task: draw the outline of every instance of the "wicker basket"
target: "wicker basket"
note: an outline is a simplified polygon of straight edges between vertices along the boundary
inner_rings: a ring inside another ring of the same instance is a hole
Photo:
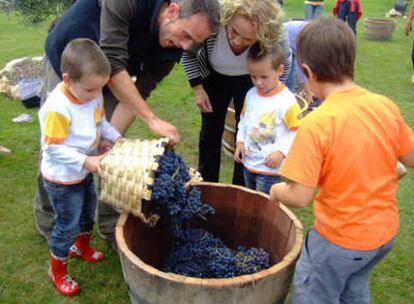
[[[151,140],[129,139],[123,138],[116,142],[116,143],[106,157],[101,161],[102,172],[100,198],[101,201],[121,210],[130,213],[139,218],[145,223],[150,226],[154,226],[158,220],[159,216],[145,213],[145,203],[151,200],[152,192],[152,187],[155,178],[155,174],[159,167],[158,160],[164,154],[168,139],[164,138],[156,140]],[[201,181],[201,176],[194,169],[190,169],[190,173],[192,180]]]

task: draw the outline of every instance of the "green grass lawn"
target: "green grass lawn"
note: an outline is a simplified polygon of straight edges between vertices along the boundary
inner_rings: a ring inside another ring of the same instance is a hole
[[[121,267],[117,254],[104,242],[95,237],[94,244],[106,253],[107,259],[102,263],[95,265],[87,265],[79,261],[71,261],[70,270],[81,286],[82,290],[80,296],[70,299],[57,294],[47,279],[47,261],[49,252],[46,242],[37,234],[32,211],[32,199],[34,195],[39,148],[39,134],[36,110],[26,110],[20,102],[10,100],[4,95],[0,95],[0,144],[14,151],[11,156],[0,156],[0,303],[129,303],[126,286],[123,281]],[[397,26],[392,40],[388,42],[365,41],[363,35],[362,20],[358,24],[358,51],[356,67],[356,81],[361,85],[376,92],[389,96],[400,106],[404,116],[410,125],[414,127],[413,97],[414,87],[409,81],[412,73],[410,54],[413,36],[407,38],[403,32],[405,20],[396,18]],[[386,258],[373,272],[370,283],[372,295],[372,303],[414,303],[414,186],[414,173],[410,172],[400,183],[398,197],[401,219],[398,240],[394,248]],[[181,134],[182,141],[177,150],[190,166],[197,167],[197,146],[200,118],[181,66],[177,66],[171,75],[162,82],[150,98],[149,102],[158,115],[176,124]],[[15,17],[0,14],[0,67],[12,59],[27,56],[37,56],[42,55],[46,26],[32,28],[21,25]],[[383,1],[363,0],[364,17],[374,17],[379,18],[392,7],[394,1]],[[285,1],[286,18],[303,16],[303,1]],[[152,136],[143,125],[136,121],[126,136],[146,138]],[[307,230],[312,225],[312,211],[310,206],[302,210],[294,210]],[[36,120],[29,124],[15,124],[10,121],[13,117],[22,112],[31,112]],[[221,182],[225,183],[230,181],[231,169],[231,159],[223,154]],[[324,15],[329,15],[334,1],[325,1]]]

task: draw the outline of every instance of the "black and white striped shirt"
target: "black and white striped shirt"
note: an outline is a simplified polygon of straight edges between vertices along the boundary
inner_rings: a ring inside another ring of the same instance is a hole
[[[218,33],[213,33],[210,37],[200,44],[197,50],[193,50],[184,52],[181,60],[188,80],[191,86],[193,87],[202,83],[205,78],[209,75],[212,69],[210,64],[213,54],[213,50],[217,41]],[[288,37],[284,31],[282,39],[279,43],[284,55],[283,63],[284,67],[284,71],[280,78],[283,83],[287,80],[290,70],[292,59]]]

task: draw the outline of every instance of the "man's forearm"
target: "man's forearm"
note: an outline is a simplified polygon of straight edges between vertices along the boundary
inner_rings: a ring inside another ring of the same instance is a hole
[[[111,123],[119,119],[123,120],[122,116],[128,112],[129,112],[129,116],[133,115],[139,118],[147,124],[157,116],[154,113],[142,97],[139,92],[135,85],[131,79],[127,71],[124,70],[112,76],[108,84],[109,87],[114,95],[123,106],[123,111],[118,111],[114,112],[113,118],[111,119]],[[121,130],[117,128],[121,133],[126,130]]]

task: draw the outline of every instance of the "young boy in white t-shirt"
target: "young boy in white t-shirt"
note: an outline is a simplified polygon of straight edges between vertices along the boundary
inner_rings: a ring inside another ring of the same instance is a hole
[[[245,185],[249,188],[268,193],[272,184],[280,182],[278,170],[290,147],[295,135],[295,131],[299,124],[300,109],[295,97],[279,79],[283,72],[282,55],[280,48],[276,47],[264,52],[257,43],[250,48],[247,58],[247,67],[254,86],[248,91],[240,118],[237,137],[236,148],[234,156],[235,161],[243,163]]]
[[[61,68],[63,81],[53,90],[39,112],[39,119],[41,130],[41,143],[42,157],[40,167],[46,191],[55,211],[55,220],[49,244],[51,253],[50,262],[49,278],[61,294],[69,296],[76,295],[80,290],[78,284],[68,275],[67,266],[69,256],[79,258],[91,263],[104,260],[104,254],[89,245],[94,223],[94,218],[97,200],[92,173],[100,173],[100,162],[104,155],[95,156],[99,144],[109,146],[121,136],[119,132],[110,125],[106,119],[103,104],[102,89],[108,81],[111,72],[109,61],[96,43],[89,39],[75,39],[67,45],[62,55]]]

